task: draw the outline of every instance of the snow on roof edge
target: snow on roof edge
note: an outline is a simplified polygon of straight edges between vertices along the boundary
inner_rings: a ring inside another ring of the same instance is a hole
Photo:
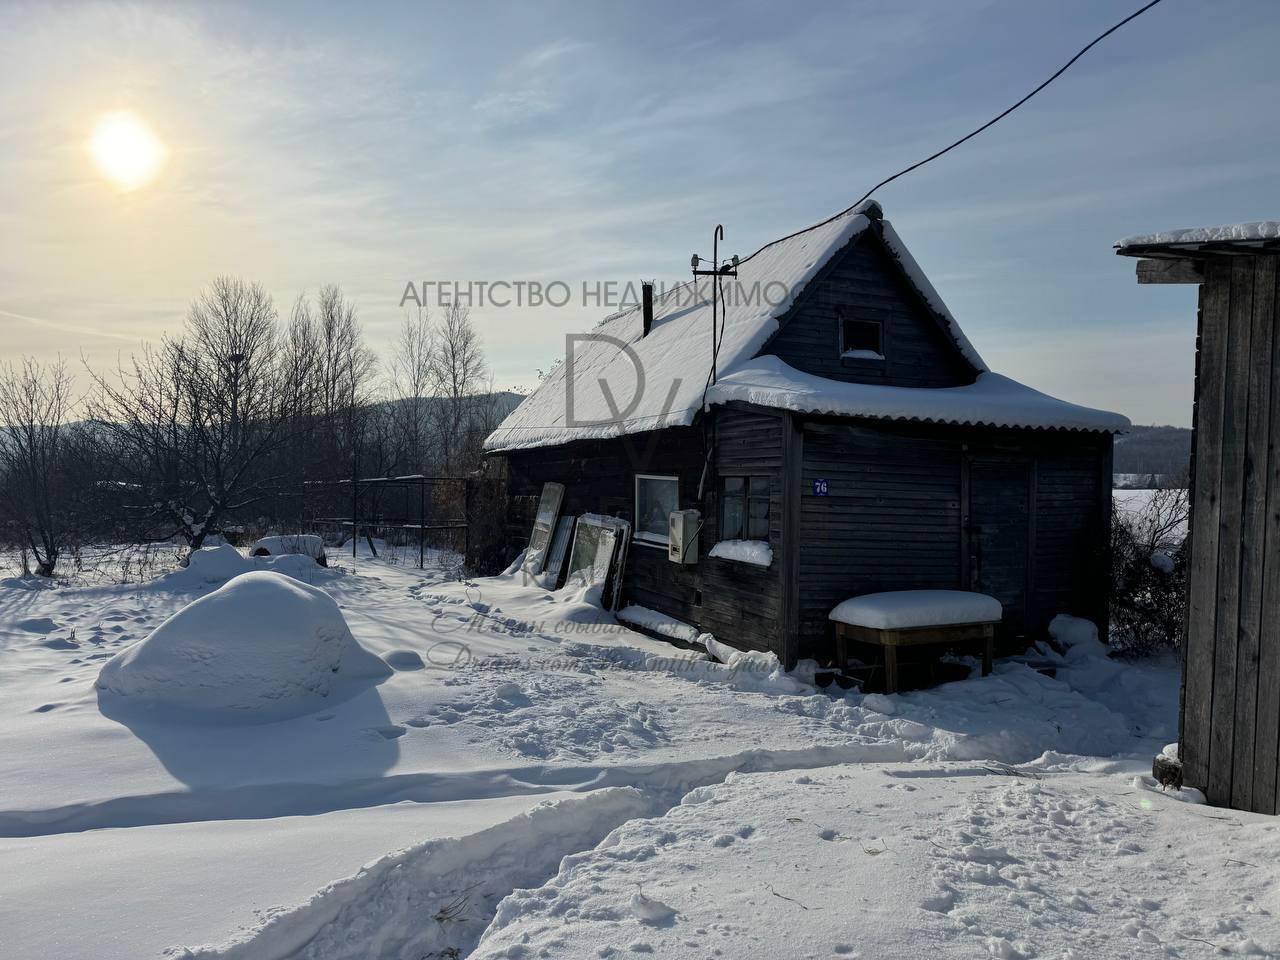
[[[940,315],[946,325],[951,336],[967,361],[981,373],[990,370],[969,340],[943,300],[888,220],[881,220],[881,234],[887,246],[904,270],[913,286],[918,290],[930,308]]]
[[[834,381],[799,371],[774,356],[763,356],[745,364],[724,377],[708,391],[708,405],[738,401],[801,413],[856,417],[881,420],[984,427],[1110,433],[1124,433],[1132,426],[1127,417],[1113,412],[1078,405],[1047,395],[1015,380],[989,371],[982,373],[973,384],[944,388],[902,387]]]
[[[1257,242],[1280,239],[1280,220],[1266,220],[1216,226],[1178,229],[1130,236],[1114,244],[1115,249],[1123,250],[1129,247],[1230,242]]]

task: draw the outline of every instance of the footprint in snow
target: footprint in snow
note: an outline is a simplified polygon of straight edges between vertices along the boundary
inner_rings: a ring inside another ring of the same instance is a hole
[[[47,617],[25,619],[17,622],[16,627],[21,630],[28,632],[39,633],[49,633],[56,629],[58,625],[55,621]]]

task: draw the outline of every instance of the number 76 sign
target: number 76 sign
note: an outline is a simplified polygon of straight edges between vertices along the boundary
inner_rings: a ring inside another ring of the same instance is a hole
[[[829,490],[828,480],[824,479],[814,479],[812,482],[812,492],[813,496],[818,496],[823,497],[828,496]]]

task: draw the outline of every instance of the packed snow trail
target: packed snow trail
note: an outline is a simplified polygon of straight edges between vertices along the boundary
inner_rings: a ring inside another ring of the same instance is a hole
[[[663,817],[626,822],[594,849],[564,859],[556,875],[538,888],[516,891],[501,903],[472,960],[548,956],[569,960],[643,955],[681,960],[708,957],[1002,958],[1006,960],[1129,960],[1136,957],[1270,956],[1280,944],[1280,920],[1271,911],[1280,885],[1280,830],[1273,818],[1208,810],[1162,794],[1122,765],[1048,759],[1019,771],[986,764],[840,765],[803,774],[777,773],[738,776],[693,792]],[[665,919],[655,920],[651,902],[666,906]]]

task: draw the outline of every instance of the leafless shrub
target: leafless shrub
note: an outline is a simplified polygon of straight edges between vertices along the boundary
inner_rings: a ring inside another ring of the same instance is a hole
[[[1183,628],[1187,565],[1185,533],[1190,512],[1185,481],[1181,486],[1151,491],[1150,498],[1138,509],[1114,509],[1111,537],[1112,571],[1111,617],[1113,642],[1121,653],[1134,656],[1147,656],[1179,645]]]

